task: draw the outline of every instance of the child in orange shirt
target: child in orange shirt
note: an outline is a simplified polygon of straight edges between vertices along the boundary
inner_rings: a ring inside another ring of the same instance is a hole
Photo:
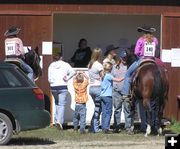
[[[78,72],[76,76],[75,76],[73,80],[73,84],[75,92],[75,103],[76,101],[74,115],[73,119],[74,129],[75,130],[77,131],[78,130],[78,126],[80,122],[80,133],[85,133],[86,119],[86,103],[88,99],[87,91],[87,87],[89,83],[88,82],[89,79],[87,75],[83,72]]]

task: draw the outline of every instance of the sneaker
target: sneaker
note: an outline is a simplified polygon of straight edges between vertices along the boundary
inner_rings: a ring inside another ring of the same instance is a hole
[[[98,133],[102,131],[99,129],[95,131],[96,130],[88,129],[88,132],[91,133]]]
[[[118,129],[113,129],[113,133],[119,133],[121,131]]]
[[[106,129],[102,131],[106,134],[109,134],[111,132],[107,129]]]
[[[85,134],[86,133],[85,130],[84,131],[80,131],[80,134]]]
[[[78,128],[76,126],[74,129],[74,132],[78,132]]]
[[[55,124],[55,125],[58,130],[63,130],[63,128],[62,124],[58,123]]]
[[[94,133],[100,133],[101,132],[100,128],[99,130],[94,131]]]
[[[130,129],[128,129],[127,132],[128,135],[131,135],[135,133]]]

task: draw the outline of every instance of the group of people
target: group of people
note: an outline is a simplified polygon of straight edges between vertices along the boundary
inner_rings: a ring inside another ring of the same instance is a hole
[[[95,107],[93,116],[91,120],[91,128],[88,130],[95,133],[100,132],[100,116],[102,113],[101,120],[101,128],[104,133],[109,133],[111,119],[113,107],[114,105],[114,117],[113,132],[118,133],[120,128],[122,104],[124,108],[125,118],[125,128],[128,133],[132,133],[132,120],[130,98],[130,85],[132,81],[132,76],[139,65],[144,58],[154,58],[158,48],[158,39],[152,34],[157,30],[154,28],[149,26],[137,27],[137,32],[143,32],[143,34],[137,41],[134,49],[134,53],[137,57],[134,63],[128,66],[125,60],[128,52],[122,50],[118,56],[116,50],[120,47],[114,47],[114,45],[108,45],[104,54],[105,58],[103,60],[103,56],[101,48],[94,48],[93,51],[87,45],[87,41],[85,38],[79,39],[78,48],[71,59],[74,63],[74,67],[88,67],[88,76],[82,71],[75,72],[68,62],[63,61],[62,53],[53,56],[53,60],[48,69],[48,80],[50,84],[51,90],[54,97],[56,106],[55,123],[58,128],[63,128],[66,97],[68,93],[67,82],[73,77],[73,85],[75,93],[75,109],[73,121],[74,129],[77,130],[80,122],[80,132],[84,134],[86,123],[86,103],[88,100],[87,88],[90,84],[89,93],[92,98]],[[23,43],[21,39],[16,36],[22,29],[12,26],[4,34],[6,38],[5,40],[6,58],[17,58],[20,60],[21,66],[27,74],[30,79],[34,81],[32,68],[25,62],[25,52],[23,48]],[[159,59],[154,59],[159,65],[163,65]],[[145,118],[141,118],[145,130]]]
[[[87,41],[85,38],[79,39],[78,48],[71,59],[74,63],[74,67],[88,67],[88,76],[82,71],[75,72],[68,62],[63,61],[62,53],[53,56],[53,60],[48,69],[48,80],[50,84],[51,90],[54,97],[56,106],[55,123],[58,128],[63,128],[66,97],[68,93],[67,82],[73,77],[73,85],[75,93],[75,109],[73,121],[75,130],[78,130],[78,126],[80,122],[80,132],[84,134],[86,123],[86,103],[88,100],[87,88],[90,84],[89,93],[92,98],[95,107],[93,116],[91,120],[91,126],[89,131],[96,133],[100,132],[100,116],[102,113],[101,122],[101,128],[104,133],[109,133],[111,119],[113,107],[114,105],[114,119],[113,132],[118,133],[120,128],[122,104],[124,108],[125,118],[125,128],[128,133],[132,133],[132,120],[130,98],[130,85],[132,81],[132,76],[139,65],[144,58],[153,58],[159,66],[164,64],[159,59],[155,58],[155,54],[157,53],[158,41],[156,37],[152,34],[157,30],[154,28],[149,26],[137,27],[137,32],[143,32],[143,34],[137,41],[134,49],[134,53],[137,58],[128,68],[125,60],[127,56],[127,52],[123,49],[118,56],[116,50],[119,48],[112,45],[108,45],[104,54],[105,58],[103,59],[102,51],[101,48],[94,48],[93,51],[87,45]],[[34,81],[32,68],[25,62],[25,53],[23,47],[23,43],[21,39],[17,37],[17,35],[21,29],[13,26],[4,33],[5,39],[6,58],[18,58],[21,62],[21,66],[27,74],[30,79]],[[145,129],[145,117],[142,121]]]
[[[136,61],[131,65],[127,69],[125,58],[127,55],[126,51],[122,50],[118,56],[115,51],[119,48],[112,45],[107,46],[105,54],[105,58],[106,59],[102,60],[102,52],[101,48],[94,48],[92,52],[88,46],[87,48],[87,43],[86,39],[81,39],[79,43],[79,49],[75,53],[71,60],[73,61],[78,59],[78,64],[75,64],[76,67],[81,67],[82,62],[86,62],[88,69],[88,76],[82,71],[75,72],[72,68],[68,63],[63,61],[61,54],[54,56],[54,61],[50,65],[48,71],[48,78],[50,85],[52,93],[55,99],[56,109],[55,119],[55,123],[58,128],[63,128],[64,118],[64,107],[66,103],[66,96],[68,92],[67,86],[67,82],[73,77],[73,85],[75,92],[75,108],[73,120],[74,130],[78,130],[79,122],[80,124],[80,132],[83,133],[85,132],[86,120],[86,103],[88,100],[87,90],[87,86],[90,84],[89,93],[92,98],[95,107],[93,116],[91,120],[91,125],[89,131],[96,133],[100,132],[100,116],[102,113],[101,120],[101,128],[104,133],[109,133],[110,127],[110,122],[112,114],[113,107],[114,105],[114,119],[113,132],[118,133],[120,128],[122,105],[124,106],[125,120],[125,128],[128,134],[132,134],[132,128],[131,130],[132,122],[131,108],[130,95],[130,84],[132,80],[132,75],[139,65],[142,59],[147,58],[154,58],[158,43],[158,39],[151,34],[157,30],[149,26],[144,26],[142,27],[138,27],[137,31],[145,33],[137,40],[134,53],[137,57]],[[91,59],[87,59],[89,55],[91,55]]]

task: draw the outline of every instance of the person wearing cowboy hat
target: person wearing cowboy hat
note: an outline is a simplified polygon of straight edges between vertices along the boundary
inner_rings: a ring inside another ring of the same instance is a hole
[[[155,36],[151,35],[157,30],[155,28],[148,26],[141,26],[143,27],[138,27],[137,30],[138,32],[142,32],[144,34],[137,40],[135,48],[134,53],[138,58],[128,69],[126,73],[123,86],[121,91],[122,95],[126,98],[129,96],[129,92],[131,80],[133,72],[136,70],[139,65],[140,61],[145,57],[149,57],[150,58],[156,56],[152,54],[154,54],[158,44],[158,40]]]
[[[24,61],[25,59],[25,54],[23,46],[23,43],[21,39],[17,37],[17,35],[20,31],[21,29],[17,27],[13,26],[12,25],[9,29],[8,28],[4,34],[5,38],[6,36],[5,42],[6,58],[18,58],[21,64],[21,66],[24,72],[26,72],[29,78],[34,82],[34,81],[33,74],[34,76],[33,69]],[[14,52],[11,52],[12,51]]]
[[[11,42],[15,42],[15,51],[14,55],[12,54],[10,54],[12,55],[8,54],[8,57],[12,57],[14,56],[18,57],[22,56],[23,57],[24,55],[23,44],[21,39],[17,37],[17,35],[20,31],[21,29],[14,26],[11,27],[7,30],[6,31],[4,34],[5,37],[7,37],[5,40],[5,49],[9,44],[9,47]]]
[[[108,45],[106,48],[106,52],[104,53],[105,59],[103,60],[103,64],[106,64],[104,63],[109,62],[113,64],[114,66],[115,62],[114,58],[115,58],[117,54],[116,55],[116,50],[120,47],[116,47],[112,44]]]

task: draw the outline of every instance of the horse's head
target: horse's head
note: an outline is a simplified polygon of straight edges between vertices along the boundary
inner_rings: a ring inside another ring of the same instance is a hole
[[[37,47],[33,50],[28,49],[29,52],[25,54],[25,60],[28,65],[33,69],[35,76],[35,78],[37,78],[42,75],[42,70],[40,66],[40,57],[38,51],[38,47]]]

